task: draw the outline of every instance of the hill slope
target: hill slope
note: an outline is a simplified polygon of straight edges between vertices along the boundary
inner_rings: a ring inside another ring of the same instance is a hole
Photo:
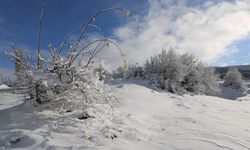
[[[250,149],[250,102],[248,98],[242,101],[237,100],[233,101],[209,96],[178,96],[167,93],[162,93],[146,87],[147,83],[135,81],[136,83],[117,81],[110,83],[114,88],[116,94],[120,100],[120,104],[112,110],[112,117],[104,113],[92,120],[82,121],[70,118],[67,115],[63,116],[59,132],[54,128],[56,121],[54,118],[55,114],[51,111],[35,111],[26,108],[28,104],[22,104],[18,106],[0,111],[2,118],[8,114],[10,118],[1,119],[0,128],[0,148],[43,149],[117,149],[125,150],[130,149],[153,150],[166,150],[164,149],[174,150],[179,149],[206,150],[217,149],[215,150],[226,149],[233,150],[235,149],[246,150]],[[10,145],[6,144],[7,139],[14,135],[22,135],[23,139],[18,143],[14,145]],[[115,135],[115,138],[108,138],[110,134]],[[108,109],[104,108],[102,109],[108,111]]]
[[[141,149],[198,149],[196,150],[205,149],[250,149],[250,133],[249,129],[250,110],[249,112],[250,101],[233,101],[214,97],[204,96],[176,96],[171,94],[158,92],[142,86],[130,83],[123,84],[119,90],[122,99],[123,97],[121,111],[124,113],[131,114],[128,119],[130,124],[136,129],[138,130],[138,134],[134,134],[139,141],[136,146],[140,146]],[[137,149],[138,147],[134,148],[135,141],[131,141],[132,145],[131,149]]]

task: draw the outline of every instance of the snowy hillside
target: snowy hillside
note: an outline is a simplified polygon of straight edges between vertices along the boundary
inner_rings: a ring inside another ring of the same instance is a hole
[[[62,113],[49,110],[40,110],[31,105],[29,102],[21,104],[17,106],[0,110],[0,149],[12,148],[21,149],[118,149],[125,150],[129,149],[154,150],[164,149],[173,150],[177,149],[208,150],[214,149],[245,150],[250,149],[250,102],[247,96],[241,100],[229,100],[215,97],[205,96],[192,96],[188,95],[182,96],[159,92],[152,89],[148,88],[146,83],[137,81],[137,83],[120,81],[115,81],[109,84],[114,88],[115,93],[119,99],[119,103],[112,109],[100,106],[101,111],[94,118],[90,118],[85,121],[72,117],[76,112]],[[1,93],[1,101],[3,97]]]

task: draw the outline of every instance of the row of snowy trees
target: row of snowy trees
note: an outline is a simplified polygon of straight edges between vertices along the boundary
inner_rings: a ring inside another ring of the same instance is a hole
[[[211,95],[216,94],[216,92],[219,88],[218,82],[219,78],[214,69],[206,67],[200,62],[190,53],[178,54],[175,50],[171,49],[167,51],[165,49],[158,55],[150,57],[145,63],[144,67],[141,67],[136,64],[136,65],[129,66],[127,72],[125,72],[120,68],[113,72],[113,77],[116,78],[124,78],[122,77],[137,79],[137,78],[149,80],[153,84],[162,89],[171,92],[180,94],[189,92],[196,94],[204,94]],[[229,70],[227,74],[224,78],[224,82],[222,85],[225,87],[230,87],[234,89],[241,90],[243,91],[245,89],[241,73],[236,69],[234,68]]]
[[[218,77],[213,68],[208,68],[203,66],[202,63],[197,60],[192,54],[188,53],[182,54],[178,54],[175,50],[171,49],[167,51],[167,50],[163,49],[161,53],[158,55],[150,57],[146,62],[143,67],[137,66],[138,65],[129,66],[127,72],[123,72],[120,68],[113,72],[113,78],[121,78],[125,76],[125,78],[134,78],[134,79],[138,78],[143,79],[150,80],[151,84],[152,84],[162,89],[170,92],[179,94],[189,92],[199,94],[207,94],[211,95],[215,93],[218,88],[218,83],[217,85]]]

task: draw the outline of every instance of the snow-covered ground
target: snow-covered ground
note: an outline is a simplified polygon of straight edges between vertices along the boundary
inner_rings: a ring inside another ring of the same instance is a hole
[[[1,85],[0,86],[0,90],[7,90],[11,89],[11,88],[4,84],[3,84]]]
[[[0,91],[0,110],[1,110],[13,107],[17,105],[19,105],[23,103],[24,96],[23,95],[19,95],[8,93],[1,93]]]
[[[160,149],[177,150],[185,150],[189,149],[196,150],[226,149],[233,150],[250,150],[250,98],[246,96],[237,100],[230,100],[216,97],[206,96],[189,96],[191,95],[180,96],[157,91],[147,87],[145,82],[140,82],[135,83],[131,82],[115,81],[110,83],[119,100],[119,104],[115,107],[111,109],[100,105],[99,112],[95,117],[87,120],[79,120],[74,116],[75,112],[62,113],[44,109],[40,110],[28,102],[12,107],[6,109],[0,110],[0,149],[9,149],[13,148],[18,149],[114,149],[129,150],[127,149],[156,150]],[[21,141],[15,142],[17,138]],[[15,144],[9,144],[14,141]]]

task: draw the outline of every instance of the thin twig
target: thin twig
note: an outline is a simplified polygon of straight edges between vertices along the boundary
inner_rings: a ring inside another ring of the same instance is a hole
[[[82,39],[84,34],[89,26],[90,23],[91,25],[93,21],[94,22],[99,15],[105,12],[117,10],[122,10],[120,11],[129,12],[125,9],[120,7],[112,7],[114,8],[109,8],[103,9],[99,11],[93,16],[92,17],[87,23],[81,26],[81,32],[75,45],[72,50],[74,52],[75,52],[77,48],[80,43],[81,39]]]

